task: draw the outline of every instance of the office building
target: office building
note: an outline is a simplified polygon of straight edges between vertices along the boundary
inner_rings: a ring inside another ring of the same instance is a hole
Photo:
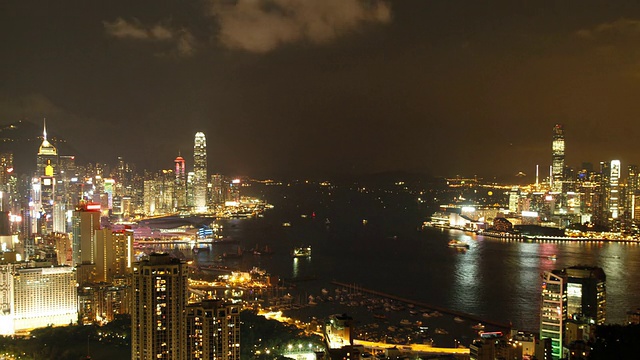
[[[553,360],[563,359],[563,344],[564,328],[567,315],[567,307],[566,284],[564,277],[553,272],[545,272],[542,287],[542,300],[540,316],[540,338],[551,338],[551,352]]]
[[[183,209],[187,206],[186,195],[186,187],[187,181],[186,174],[185,161],[183,157],[179,156],[174,160],[175,166],[175,179],[174,202],[174,209]]]
[[[606,317],[606,277],[602,268],[585,266],[574,266],[559,270],[555,270],[551,272],[545,272],[542,288],[542,296],[540,338],[551,338],[552,359],[560,359],[563,355],[563,350],[575,336],[567,337],[566,331],[569,323],[575,324],[576,328],[580,328],[581,324],[592,325],[599,325],[604,324]]]
[[[609,187],[609,218],[610,226],[612,231],[616,231],[620,230],[620,191],[619,184],[621,173],[621,164],[619,160],[612,160],[610,168]]]
[[[551,189],[553,192],[560,193],[562,192],[562,186],[564,178],[565,158],[565,152],[564,129],[563,125],[556,124],[553,130],[552,153],[552,178]]]
[[[153,253],[145,260],[133,264],[132,292],[132,340],[132,360],[186,360],[186,337],[185,314],[188,293],[187,288],[187,271],[186,264],[175,258],[171,258],[168,254],[157,254]]]
[[[115,232],[110,229],[99,229],[94,232],[95,240],[96,256],[94,257],[95,271],[95,276],[91,281],[100,282],[113,283],[116,278],[124,278],[130,273],[132,264],[133,252],[133,231],[129,230],[117,231]]]
[[[56,147],[51,144],[47,138],[46,121],[43,128],[43,142],[42,142],[37,155],[37,176],[48,176],[52,177],[57,176],[58,155]]]
[[[96,262],[98,255],[98,249],[96,239],[96,231],[100,230],[100,211],[101,207],[100,204],[93,203],[81,202],[73,213],[72,218],[72,230],[71,234],[72,252],[72,265],[78,270],[77,279],[79,284],[93,282],[97,279]]]
[[[186,317],[187,341],[187,359],[192,360],[215,360],[219,359],[232,360],[240,360],[240,305],[236,304],[232,304],[221,300],[206,300],[200,303],[192,304],[187,306]]]
[[[201,132],[195,133],[194,145],[194,206],[196,212],[205,212],[207,208],[207,162],[206,141],[205,134]]]
[[[591,324],[601,325],[605,323],[606,317],[606,276],[603,269],[599,267],[581,266],[574,266],[562,270],[561,275],[565,278],[567,294],[567,316],[572,319]]]

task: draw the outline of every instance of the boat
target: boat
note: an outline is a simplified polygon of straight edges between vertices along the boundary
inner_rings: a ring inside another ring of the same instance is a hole
[[[460,323],[464,322],[464,319],[463,319],[459,317],[454,317],[454,321],[458,323]]]
[[[485,326],[481,323],[478,323],[478,324],[472,326],[472,329],[477,330],[484,330]]]
[[[435,334],[445,335],[449,332],[441,328],[436,328],[435,330]]]
[[[451,239],[453,240],[449,241],[448,246],[452,248],[460,248],[469,249],[469,244],[459,240]]]
[[[292,257],[296,258],[305,257],[310,257],[311,255],[311,246],[307,246],[305,247],[297,247],[292,250]]]
[[[387,318],[386,315],[382,314],[374,314],[374,316],[373,314],[374,318],[382,319],[386,319]]]
[[[407,319],[402,319],[400,322],[401,325],[406,326],[412,325],[412,322]]]
[[[262,255],[273,255],[274,253],[274,251],[267,246],[269,245],[265,245],[264,249],[261,252]]]
[[[291,225],[291,223],[287,222],[282,223],[282,226],[285,227],[290,227]]]

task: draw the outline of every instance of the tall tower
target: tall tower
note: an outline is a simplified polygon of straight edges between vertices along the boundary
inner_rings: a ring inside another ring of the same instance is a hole
[[[563,125],[559,124],[555,124],[553,131],[552,154],[552,192],[562,192],[562,185],[564,178],[565,154],[564,129]]]
[[[185,159],[180,155],[174,160],[175,166],[175,196],[174,207],[177,209],[183,209],[186,205],[186,178]]]
[[[96,231],[100,230],[100,204],[90,203],[80,203],[77,207],[72,216],[72,265],[78,269],[78,283],[81,284],[88,282],[94,281],[96,276],[95,272],[95,268],[98,252],[96,237]]]
[[[610,226],[613,231],[619,230],[620,224],[620,194],[619,183],[621,172],[621,164],[620,160],[612,160],[610,168],[609,189],[610,194],[609,199],[609,214]]]
[[[171,258],[168,253],[160,254],[152,253],[148,259],[133,264],[133,278],[132,327],[131,331],[132,339],[132,360],[182,360],[186,359],[186,318],[185,314],[188,296],[187,285],[187,271],[186,264],[175,258]]]
[[[56,182],[58,159],[57,149],[47,140],[46,121],[43,126],[43,141],[39,149],[37,156],[37,172],[34,181],[40,189],[33,194],[37,196],[32,196],[33,210],[34,215],[38,213],[35,218],[40,218],[40,223],[36,226],[37,232],[44,233],[49,233],[53,231],[54,226],[54,203],[56,199]]]
[[[43,142],[42,142],[37,155],[37,176],[56,176],[57,174],[58,155],[57,150],[47,139],[46,122],[45,120],[43,127]]]
[[[205,212],[207,209],[207,165],[206,142],[205,134],[202,132],[198,132],[195,134],[194,147],[194,171],[195,175],[194,184],[194,204],[196,212]]]

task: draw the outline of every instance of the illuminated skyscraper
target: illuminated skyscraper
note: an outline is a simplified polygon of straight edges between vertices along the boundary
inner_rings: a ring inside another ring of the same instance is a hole
[[[100,205],[93,203],[81,203],[73,213],[72,222],[72,265],[78,269],[78,281],[80,284],[87,282],[94,281],[96,277],[95,270],[95,266],[98,254],[96,238],[96,231],[100,230]]]
[[[545,272],[542,287],[542,300],[540,318],[540,338],[551,338],[552,358],[556,360],[563,358],[563,347],[564,329],[567,316],[567,307],[566,284],[565,279],[555,272]]]
[[[175,197],[174,206],[176,209],[180,209],[184,208],[187,204],[186,199],[187,199],[186,192],[186,185],[187,181],[186,176],[185,159],[179,155],[174,161],[175,163]]]
[[[201,132],[197,132],[195,135],[194,146],[194,171],[195,175],[194,184],[194,206],[196,212],[205,212],[207,209],[207,165],[206,142],[205,134]]]
[[[620,222],[620,194],[619,183],[621,171],[621,165],[620,160],[612,160],[611,162],[609,182],[609,190],[610,194],[609,199],[609,216],[610,226],[614,231],[619,230]]]
[[[188,296],[187,283],[187,271],[186,264],[175,258],[171,258],[168,254],[154,254],[150,255],[148,260],[144,260],[133,264],[133,282],[132,286],[133,294],[131,314],[132,318],[131,340],[132,348],[132,360],[182,360],[186,359],[186,318],[185,314]]]
[[[552,192],[562,192],[562,185],[564,178],[565,154],[564,129],[563,125],[555,124],[553,131],[552,154]]]
[[[37,176],[56,176],[57,174],[58,156],[57,149],[47,140],[46,121],[43,128],[43,141],[39,149],[37,156]]]
[[[567,285],[567,314],[569,318],[593,324],[602,325],[606,319],[606,276],[604,271],[601,267],[578,266],[573,266],[562,270],[562,275],[565,277]]]

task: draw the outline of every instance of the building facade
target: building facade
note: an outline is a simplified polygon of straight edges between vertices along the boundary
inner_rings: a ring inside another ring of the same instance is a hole
[[[240,305],[228,303],[221,300],[205,300],[205,301],[187,306],[186,317],[187,340],[186,344],[187,348],[187,359],[192,360],[240,360]]]
[[[132,360],[186,360],[186,338],[185,313],[187,301],[187,266],[179,260],[171,257],[167,254],[151,254],[148,260],[134,263],[133,268],[132,291],[133,291],[131,312],[132,320]]]

